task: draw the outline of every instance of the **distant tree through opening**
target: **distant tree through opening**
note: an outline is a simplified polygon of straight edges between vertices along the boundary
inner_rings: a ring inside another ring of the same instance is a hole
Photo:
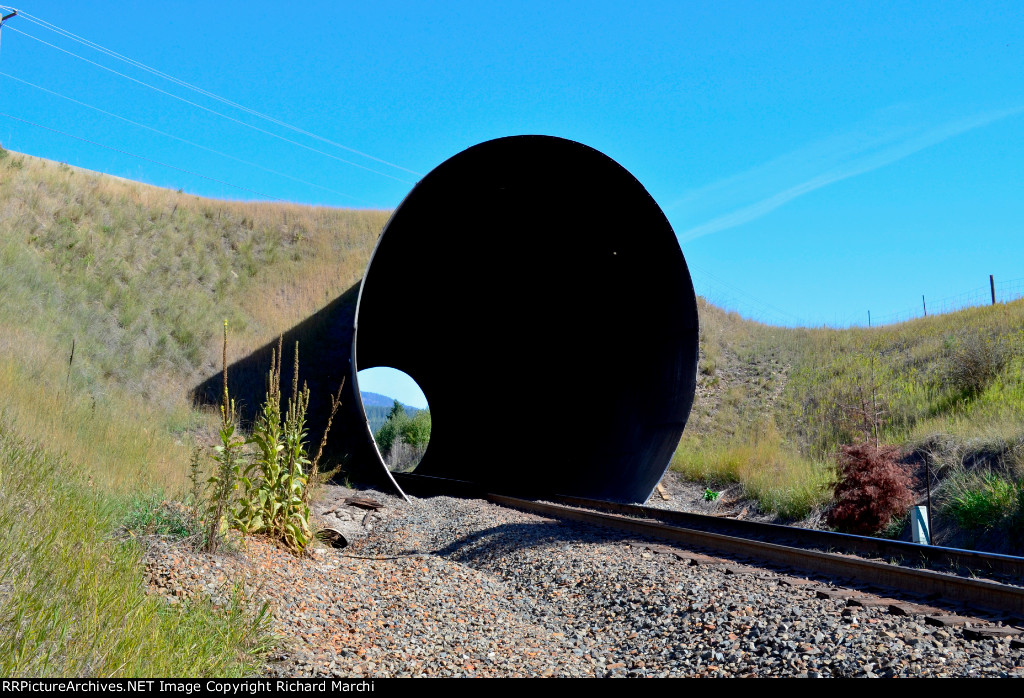
[[[431,418],[426,396],[415,381],[402,371],[388,367],[374,367],[358,371],[359,392],[368,426],[381,457],[391,472],[412,472],[420,462],[425,452],[430,438]]]

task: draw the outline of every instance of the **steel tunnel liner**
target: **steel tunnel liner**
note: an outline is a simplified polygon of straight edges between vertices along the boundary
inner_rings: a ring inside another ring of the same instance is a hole
[[[541,496],[556,493],[621,502],[645,502],[664,474],[683,431],[694,399],[698,353],[698,316],[691,278],[674,232],[657,203],[626,169],[596,150],[576,142],[548,136],[514,136],[478,144],[443,162],[416,185],[387,222],[366,270],[357,302],[351,368],[355,386],[359,369],[386,366],[403,371],[418,383],[430,404],[432,427],[429,445],[415,473],[474,482],[495,491]]]

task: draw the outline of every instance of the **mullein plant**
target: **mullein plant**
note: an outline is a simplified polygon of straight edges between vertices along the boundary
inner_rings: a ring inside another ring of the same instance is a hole
[[[216,551],[230,525],[231,503],[245,459],[243,451],[246,441],[239,436],[235,436],[237,418],[234,401],[229,397],[227,377],[227,319],[224,324],[223,361],[223,400],[221,406],[221,427],[219,431],[221,443],[214,447],[214,454],[215,467],[208,481],[210,497],[206,513],[206,538],[203,548],[209,552]]]
[[[282,422],[280,385],[283,341],[279,340],[277,350],[273,351],[266,398],[247,443],[256,446],[255,456],[243,469],[239,477],[242,493],[233,511],[234,526],[245,534],[263,534],[281,542],[294,553],[302,553],[312,539],[306,493],[309,483],[305,468],[311,464],[306,451],[305,417],[309,401],[309,391],[305,384],[300,392],[298,385],[298,342],[296,347],[292,391]]]

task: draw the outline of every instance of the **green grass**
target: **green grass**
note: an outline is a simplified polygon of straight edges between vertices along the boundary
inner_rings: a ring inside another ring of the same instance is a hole
[[[683,439],[673,458],[671,468],[690,480],[709,483],[716,486],[740,482],[745,496],[757,501],[762,510],[778,514],[783,519],[792,520],[804,518],[829,500],[834,479],[834,470],[830,465],[804,458],[784,448],[777,432],[771,429],[765,429],[722,442],[700,439]]]
[[[978,473],[964,473],[950,479],[944,511],[955,519],[960,526],[969,531],[987,531],[996,527],[1009,524],[1018,514],[1024,495],[1024,481],[1014,481],[989,471]]]
[[[701,327],[700,395],[690,427],[697,433],[735,433],[765,414],[773,415],[785,437],[800,452],[830,457],[840,446],[863,437],[870,426],[855,411],[874,397],[879,413],[880,439],[897,443],[949,430],[967,437],[985,432],[993,422],[1020,422],[1024,414],[1024,301],[976,308],[887,327],[868,329],[787,329],[762,325],[722,311],[702,301],[699,306]],[[975,371],[963,370],[969,363]]]
[[[7,425],[0,421],[0,614],[0,676],[103,677],[242,676],[254,673],[270,641],[266,616],[247,608],[242,590],[238,589],[228,610],[216,610],[202,601],[175,607],[145,592],[139,549],[133,538],[123,542],[111,537],[125,513],[123,502],[98,488],[90,487],[71,463],[16,438]]]
[[[199,601],[178,608],[144,593],[140,547],[114,535],[126,525],[139,533],[187,534],[173,507],[152,506],[185,492],[189,455],[197,440],[216,433],[216,415],[194,409],[186,391],[220,368],[219,332],[226,317],[232,326],[228,362],[244,356],[325,306],[358,282],[388,212],[208,200],[118,179],[0,150],[0,413],[0,675],[105,676],[232,676],[256,673],[269,641],[265,626],[244,611],[240,589],[233,607],[221,610]]]
[[[178,541],[192,541],[200,544],[204,536],[194,517],[183,503],[167,499],[161,490],[156,489],[151,491],[133,495],[129,499],[127,505],[127,513],[122,517],[121,524],[124,530],[136,536],[160,535],[169,536]]]
[[[701,328],[697,400],[673,463],[674,469],[697,481],[739,482],[763,507],[789,517],[827,503],[834,460],[841,446],[868,438],[902,446],[905,451],[929,456],[940,475],[960,463],[996,463],[1024,471],[1024,307],[1024,301],[975,308],[879,328],[827,329],[788,329],[763,325],[724,311],[698,299]],[[767,422],[777,434],[768,440],[756,436]]]

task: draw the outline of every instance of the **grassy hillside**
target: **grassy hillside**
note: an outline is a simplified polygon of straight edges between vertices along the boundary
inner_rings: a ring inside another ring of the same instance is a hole
[[[228,361],[244,357],[357,284],[388,213],[206,200],[0,150],[0,518],[6,531],[0,573],[0,674],[105,675],[225,675],[253,671],[252,649],[261,645],[260,630],[240,614],[225,616],[210,609],[169,610],[145,598],[140,586],[139,550],[112,537],[119,523],[137,506],[138,493],[181,492],[196,432],[207,430],[213,416],[193,409],[188,390],[220,366],[220,330],[226,317],[231,327]]]
[[[146,476],[165,486],[180,484],[179,451],[153,440],[194,427],[186,390],[220,367],[220,330],[225,317],[230,324],[229,363],[307,317],[357,283],[388,212],[336,210],[301,206],[211,201],[2,151],[0,158],[0,409],[31,438],[52,441],[55,450],[70,452],[76,461],[96,464],[95,475],[117,485],[139,475],[123,465],[147,463]],[[111,416],[109,429],[119,429],[125,415],[139,419],[116,434],[95,434],[93,414]],[[138,451],[112,455],[81,452],[96,443],[116,443]],[[53,423],[58,414],[76,426],[62,429]]]
[[[689,426],[674,460],[674,468],[692,478],[723,482],[739,481],[764,508],[799,518],[828,502],[836,453],[842,445],[866,439],[903,446],[908,462],[930,461],[946,504],[970,491],[981,491],[993,477],[1019,489],[1024,470],[1024,300],[869,329],[784,329],[748,321],[702,302],[698,396]],[[1008,516],[1015,511],[1009,503],[1004,508]]]
[[[181,493],[195,437],[209,433],[216,416],[193,408],[188,393],[220,368],[220,331],[225,317],[230,324],[229,362],[263,361],[256,350],[344,300],[348,304],[388,213],[206,200],[0,150],[0,525],[0,675],[154,675],[241,674],[254,671],[267,629],[239,603],[230,614],[207,607],[166,607],[144,595],[138,547],[118,530],[125,519],[148,520],[161,496]],[[736,482],[766,510],[794,519],[821,509],[828,502],[837,448],[865,436],[905,446],[911,461],[932,463],[943,480],[939,495],[953,541],[959,535],[1003,546],[1019,519],[1024,453],[1024,303],[1017,302],[869,330],[781,329],[753,323],[702,302],[698,400],[672,467],[687,477],[709,483]]]

